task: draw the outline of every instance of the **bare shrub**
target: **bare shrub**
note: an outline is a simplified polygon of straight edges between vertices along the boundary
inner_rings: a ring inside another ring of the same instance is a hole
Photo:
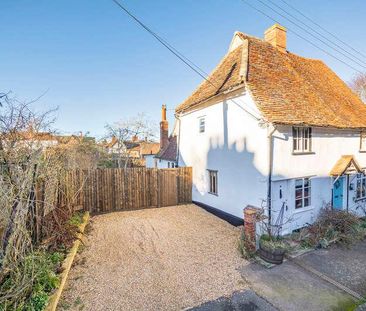
[[[349,244],[365,237],[366,235],[366,230],[363,226],[362,220],[361,220],[355,215],[346,211],[340,211],[329,208],[323,208],[321,211],[316,222],[308,227],[303,229],[300,233],[299,237],[303,242],[305,244],[312,247],[327,247],[329,244],[339,242],[345,244]]]
[[[115,157],[117,164],[118,168],[124,167],[125,168],[129,167],[134,160],[131,155],[130,146],[128,145],[133,145],[133,139],[139,137],[144,139],[148,141],[152,141],[156,136],[156,128],[154,124],[151,120],[147,118],[145,114],[139,114],[135,117],[130,119],[121,120],[112,124],[107,124],[105,127],[107,133],[106,138],[115,140],[116,145],[113,156]],[[137,166],[140,164],[136,162]]]
[[[76,155],[71,152],[59,152],[54,144],[53,115],[53,110],[42,113],[37,113],[32,110],[30,104],[3,95],[0,110],[0,232],[2,236],[0,252],[0,309],[21,310],[27,309],[36,311],[35,306],[45,305],[47,298],[47,294],[51,287],[46,284],[54,284],[52,273],[53,264],[45,250],[67,245],[72,240],[75,229],[67,222],[73,212],[73,197],[68,197],[65,162]],[[27,301],[31,304],[26,307]]]

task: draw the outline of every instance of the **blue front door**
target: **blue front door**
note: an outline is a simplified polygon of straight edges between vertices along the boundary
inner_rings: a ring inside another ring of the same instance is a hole
[[[343,207],[343,177],[341,177],[334,183],[333,188],[333,208],[338,209],[342,209]]]

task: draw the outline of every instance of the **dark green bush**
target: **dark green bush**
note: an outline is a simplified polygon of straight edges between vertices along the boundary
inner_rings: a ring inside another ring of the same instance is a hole
[[[0,310],[14,310],[41,311],[46,307],[49,295],[52,291],[59,286],[59,278],[56,274],[64,258],[63,254],[58,252],[50,253],[43,251],[39,251],[28,254],[23,260],[21,264],[17,268],[10,272],[0,286]],[[22,298],[15,301],[12,298],[16,295],[19,288],[23,289]]]

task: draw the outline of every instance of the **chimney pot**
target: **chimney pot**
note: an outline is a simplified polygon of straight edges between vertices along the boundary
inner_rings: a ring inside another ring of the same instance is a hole
[[[286,44],[287,38],[286,32],[287,32],[286,28],[278,24],[274,24],[274,25],[267,29],[264,34],[265,41],[268,42],[282,52],[286,52]]]
[[[162,119],[160,123],[160,149],[164,149],[168,144],[168,122],[166,119],[166,105],[162,105]]]
[[[161,110],[162,116],[162,121],[165,121],[166,119],[166,105],[162,105],[162,112]]]

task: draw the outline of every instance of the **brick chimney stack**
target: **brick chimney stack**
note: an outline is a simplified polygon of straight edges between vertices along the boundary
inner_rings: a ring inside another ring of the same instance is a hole
[[[161,113],[162,113],[160,125],[160,149],[164,149],[168,144],[168,122],[166,119],[166,105],[162,105],[162,108]]]
[[[282,52],[286,52],[286,43],[287,39],[286,32],[287,32],[286,28],[278,24],[274,24],[273,26],[269,28],[265,31],[264,36],[265,41],[269,42],[271,45],[275,47]]]

